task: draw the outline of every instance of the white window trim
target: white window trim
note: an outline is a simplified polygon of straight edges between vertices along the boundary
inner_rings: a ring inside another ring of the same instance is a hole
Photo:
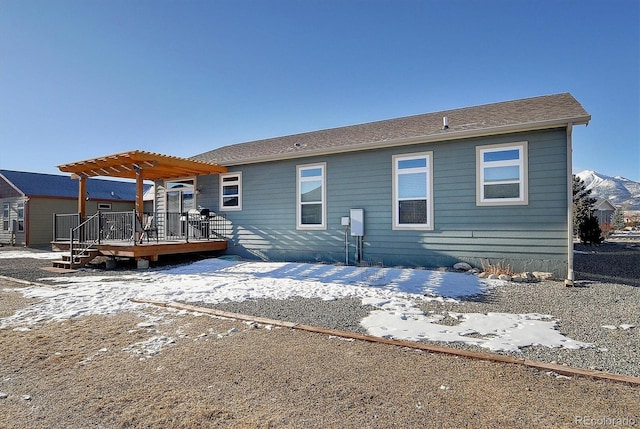
[[[528,205],[528,141],[521,141],[512,143],[476,146],[476,205],[481,206]],[[490,151],[503,151],[506,150],[518,150],[520,154],[519,160],[501,161],[492,162],[491,165],[498,166],[512,166],[516,165],[520,167],[521,176],[519,182],[519,187],[520,197],[516,198],[494,198],[492,199],[484,198],[484,168],[486,164],[483,160],[483,153]]]
[[[197,201],[199,192],[198,189],[197,176],[190,176],[186,177],[180,177],[172,179],[165,179],[163,188],[165,208],[168,200],[167,194],[173,192],[177,192],[168,188],[170,183],[174,183],[192,181],[193,187],[193,194],[194,208],[198,208],[198,203]]]
[[[112,204],[110,203],[98,203],[97,206],[98,210],[111,210],[112,208]]]
[[[326,188],[326,161],[325,163],[321,163],[298,165],[296,167],[296,228],[300,230],[326,230],[327,220]],[[315,224],[311,225],[307,224],[302,224],[301,219],[301,207],[302,203],[301,198],[301,182],[305,181],[301,176],[301,171],[315,168],[321,168],[322,173],[321,178],[322,182],[321,203],[322,220],[321,224]]]
[[[242,172],[230,172],[226,173],[220,174],[219,179],[219,207],[220,211],[238,211],[242,210]],[[223,191],[225,185],[233,184],[237,183],[238,187],[238,206],[224,206],[224,195]],[[231,178],[233,177],[237,177],[237,182],[224,182],[224,178]]]
[[[433,175],[433,151],[425,152],[393,155],[392,158],[393,165],[392,184],[393,189],[392,204],[393,209],[392,218],[392,230],[434,230]],[[427,222],[424,224],[400,224],[398,217],[399,212],[398,185],[398,176],[399,172],[397,166],[399,160],[418,159],[425,159],[427,160],[425,168],[416,169],[415,171],[424,171],[426,168],[427,187],[426,185],[427,195]]]

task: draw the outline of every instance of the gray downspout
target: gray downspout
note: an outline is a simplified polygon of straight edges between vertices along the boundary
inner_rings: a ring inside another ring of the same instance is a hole
[[[567,224],[568,228],[567,235],[567,277],[564,283],[569,287],[574,285],[573,254],[573,185],[572,162],[572,123],[568,123],[566,128],[567,146]]]

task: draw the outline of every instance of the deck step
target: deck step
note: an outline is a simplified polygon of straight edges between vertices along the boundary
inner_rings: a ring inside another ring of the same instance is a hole
[[[93,259],[100,254],[100,250],[91,248],[84,250],[82,255],[74,255],[73,259],[70,253],[63,254],[61,260],[56,260],[52,262],[53,267],[71,270],[84,267]]]
[[[57,261],[52,261],[52,264],[54,268],[59,268],[63,269],[72,270],[79,267],[79,264],[73,264],[69,261],[61,260],[55,260]]]

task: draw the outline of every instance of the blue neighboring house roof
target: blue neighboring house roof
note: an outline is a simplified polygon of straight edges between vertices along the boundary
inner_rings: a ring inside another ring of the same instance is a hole
[[[78,196],[78,181],[70,178],[70,176],[5,170],[0,170],[0,174],[4,177],[21,192],[27,196],[77,198]],[[136,183],[128,182],[89,178],[86,183],[87,197],[92,200],[112,200],[135,201],[136,197]],[[144,190],[146,191],[151,185],[145,185]]]

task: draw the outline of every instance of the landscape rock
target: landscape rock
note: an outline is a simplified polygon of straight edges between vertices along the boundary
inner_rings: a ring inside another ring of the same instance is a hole
[[[469,264],[465,262],[459,262],[455,264],[454,264],[453,268],[456,270],[464,271],[468,271],[472,269],[473,267]]]
[[[552,280],[555,278],[554,277],[553,273],[549,272],[539,272],[537,271],[532,273],[534,277],[541,281],[548,280]]]
[[[501,274],[497,277],[501,280],[507,281],[511,281],[512,279],[512,277],[508,275],[504,274]]]

